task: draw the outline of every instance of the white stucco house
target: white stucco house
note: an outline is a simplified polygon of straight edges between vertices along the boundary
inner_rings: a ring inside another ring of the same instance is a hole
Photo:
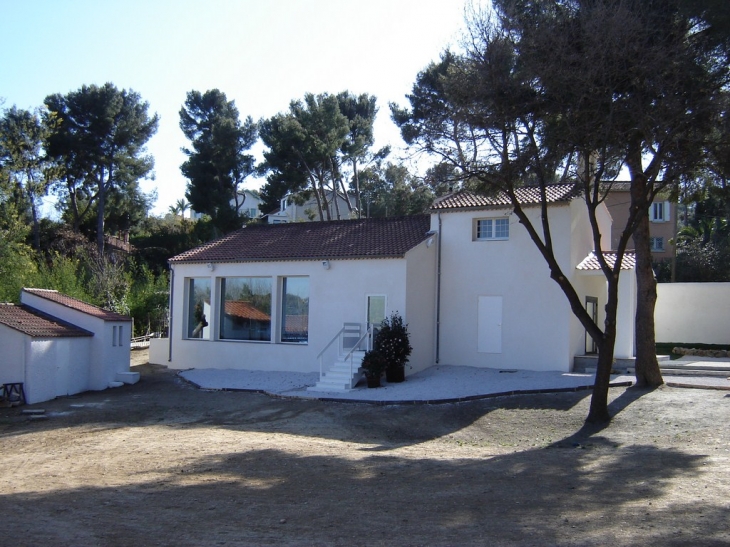
[[[296,222],[308,222],[320,220],[317,201],[315,196],[310,197],[303,202],[299,204],[296,195],[288,194],[280,200],[280,208],[265,215],[266,219],[269,224],[276,224]],[[350,203],[345,198],[344,194],[330,190],[325,193],[327,203],[325,215],[329,214],[330,219],[347,219],[353,216],[350,211],[350,206],[354,205],[354,196],[348,196]]]
[[[238,192],[239,209],[239,213],[243,215],[244,214],[250,219],[257,219],[261,214],[261,209],[260,209],[262,201],[258,195],[250,190],[245,189]],[[204,214],[191,209],[189,214],[192,220],[200,220]],[[230,203],[232,207],[236,207],[236,200],[232,199]]]
[[[139,373],[130,372],[130,354],[131,318],[105,310],[52,290],[26,288],[21,291],[21,304],[0,304],[0,352],[3,356],[0,366],[0,384],[22,384],[27,403],[36,403],[89,390],[99,390],[139,381]]]
[[[171,336],[163,350],[150,351],[163,364],[179,369],[207,367],[309,372],[327,369],[368,327],[396,310],[408,324],[413,350],[407,375],[437,364],[510,369],[571,371],[575,357],[594,349],[527,233],[514,216],[506,196],[488,198],[461,191],[437,200],[429,215],[405,217],[271,225],[251,225],[171,259]],[[568,184],[549,188],[549,214],[558,262],[599,322],[606,302],[606,283],[595,258],[585,205]],[[627,271],[620,278],[620,306],[616,357],[630,357],[634,355],[633,324],[635,293],[633,272]],[[519,196],[528,214],[537,222],[540,214],[536,189],[524,188]],[[597,212],[606,245],[611,237],[611,216],[602,205]],[[623,268],[630,270],[633,266],[630,255],[624,259]]]

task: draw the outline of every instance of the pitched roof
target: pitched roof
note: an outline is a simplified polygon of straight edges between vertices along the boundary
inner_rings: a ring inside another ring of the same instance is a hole
[[[427,214],[403,217],[281,224],[252,224],[213,241],[178,255],[170,259],[171,263],[275,261],[298,260],[385,258],[401,258],[408,251],[429,237],[430,218]]]
[[[24,288],[23,291],[41,298],[48,300],[106,321],[132,321],[131,317],[107,310],[101,308],[66,295],[54,290],[29,288]]]
[[[444,196],[435,201],[431,209],[437,211],[454,209],[497,208],[511,207],[512,203],[508,195],[504,192],[500,192],[493,196],[480,195],[467,190],[460,191]],[[546,185],[547,203],[569,202],[580,194],[580,188],[573,184]],[[515,194],[519,202],[524,206],[540,205],[541,201],[540,186],[523,186],[515,189]]]
[[[265,322],[271,320],[270,316],[264,312],[256,308],[249,302],[240,300],[235,301],[229,300],[225,300],[225,314],[231,316],[238,317],[238,318]]]
[[[592,251],[581,263],[576,266],[576,269],[586,271],[591,271],[602,270],[596,254]],[[623,256],[621,267],[622,270],[627,270],[634,269],[636,264],[635,252],[625,252]],[[609,267],[613,268],[617,257],[617,253],[613,251],[604,251],[603,254],[606,261]]]
[[[93,336],[93,333],[23,304],[19,305],[4,303],[0,303],[0,323],[29,336],[37,338],[80,337]]]

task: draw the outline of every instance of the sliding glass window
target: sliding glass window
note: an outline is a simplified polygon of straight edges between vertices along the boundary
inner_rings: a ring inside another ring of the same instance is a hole
[[[265,277],[230,277],[221,279],[220,326],[219,339],[227,340],[271,341],[271,317],[272,285],[271,278]]]
[[[309,277],[285,277],[282,281],[282,315],[281,342],[298,343],[308,343],[308,337],[309,283]]]

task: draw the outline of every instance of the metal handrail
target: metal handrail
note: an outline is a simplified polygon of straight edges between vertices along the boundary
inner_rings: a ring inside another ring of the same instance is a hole
[[[344,324],[343,326],[328,344],[324,348],[317,356],[319,362],[320,376],[320,381],[323,377],[322,360],[323,353],[324,354],[335,341],[338,341],[345,328]]]
[[[349,359],[350,369],[350,379],[353,375],[353,353],[356,351],[360,351],[360,345],[365,338],[369,338],[370,342],[366,346],[367,350],[371,349],[372,343],[371,345],[372,340],[371,335],[372,335],[373,325],[368,323],[368,327],[366,331],[354,345],[352,349],[344,356],[344,361]]]

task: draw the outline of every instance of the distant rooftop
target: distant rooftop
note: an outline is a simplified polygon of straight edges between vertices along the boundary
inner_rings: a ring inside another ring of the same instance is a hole
[[[131,321],[131,317],[126,316],[112,311],[106,310],[72,297],[65,295],[54,290],[29,288],[23,288],[25,292],[76,310],[106,321]]]
[[[576,269],[586,271],[602,270],[596,254],[593,250],[581,263],[576,266]],[[624,252],[621,268],[623,270],[629,270],[635,268],[636,264],[636,257],[634,252]],[[612,251],[604,251],[603,255],[609,267],[613,268],[617,257],[617,253]]]
[[[441,197],[434,202],[431,209],[437,211],[471,208],[486,208],[511,207],[512,203],[508,195],[503,192],[490,196],[478,194],[467,190],[461,190],[454,193]],[[547,203],[569,202],[580,195],[580,188],[573,184],[560,184],[546,186]],[[522,206],[532,206],[541,204],[540,186],[523,186],[515,189],[515,195]]]
[[[402,258],[408,251],[427,239],[430,226],[430,215],[416,215],[402,217],[314,222],[303,222],[280,224],[251,224],[223,237],[178,255],[170,259],[169,263],[233,262],[380,258]]]

